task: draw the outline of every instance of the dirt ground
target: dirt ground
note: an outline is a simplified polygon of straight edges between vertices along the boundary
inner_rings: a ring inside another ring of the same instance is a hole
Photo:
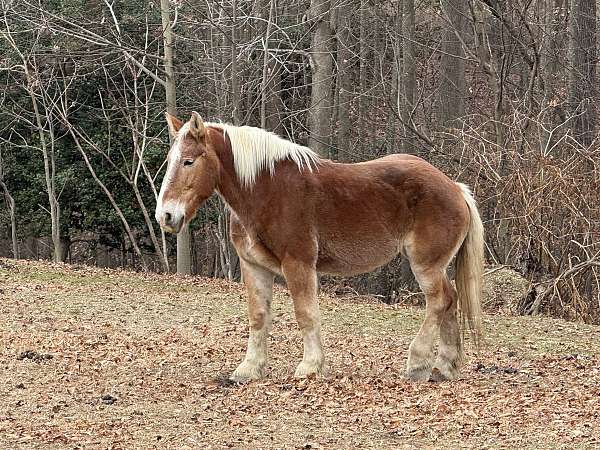
[[[415,307],[390,306],[364,299],[321,298],[328,373],[323,379],[296,381],[290,376],[301,357],[301,340],[291,312],[291,300],[284,289],[276,289],[270,366],[266,380],[239,386],[224,381],[242,359],[247,336],[245,294],[239,284],[209,279],[151,275],[33,262],[0,261],[0,449],[53,449],[252,448],[329,449],[364,448],[593,448],[600,445],[600,328],[546,318],[497,315],[485,317],[486,347],[477,355],[468,343],[468,361],[458,382],[412,383],[403,378],[407,349],[424,313]]]

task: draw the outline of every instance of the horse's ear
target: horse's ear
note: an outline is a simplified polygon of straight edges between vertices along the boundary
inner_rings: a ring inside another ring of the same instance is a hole
[[[168,124],[169,132],[172,138],[174,139],[177,135],[178,131],[179,131],[183,124],[183,122],[176,117],[166,112],[165,115]]]
[[[198,113],[194,111],[191,116],[190,121],[190,127],[189,132],[197,139],[201,138],[206,134],[206,129],[203,121],[201,117]]]

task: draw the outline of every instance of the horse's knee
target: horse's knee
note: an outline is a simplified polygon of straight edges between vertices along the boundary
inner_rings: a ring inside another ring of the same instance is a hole
[[[317,305],[312,304],[313,302],[296,301],[294,305],[295,315],[298,325],[301,330],[309,329],[313,328],[320,323],[320,315],[319,310]]]
[[[268,323],[269,317],[269,313],[267,309],[263,308],[258,308],[249,313],[249,317],[250,327],[254,330],[260,330],[264,328]]]
[[[296,313],[296,319],[300,330],[308,330],[313,328],[320,323],[317,315],[302,311]]]

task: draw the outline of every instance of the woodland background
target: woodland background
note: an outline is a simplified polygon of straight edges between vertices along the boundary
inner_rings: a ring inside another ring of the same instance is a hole
[[[352,162],[396,152],[416,153],[475,190],[486,228],[488,264],[510,266],[532,281],[532,288],[516,308],[527,315],[543,312],[589,321],[600,322],[600,147],[597,137],[597,5],[595,0],[468,0],[414,1],[324,0],[136,1],[0,1],[0,256],[75,262],[110,267],[123,266],[155,271],[189,273],[234,279],[239,277],[238,262],[227,238],[227,213],[217,197],[209,200],[187,232],[176,238],[162,234],[152,218],[169,142],[164,116],[166,110],[185,118],[195,109],[206,119],[259,126],[313,148],[325,157]],[[375,294],[390,302],[414,288],[408,268],[398,259],[375,273],[347,280],[328,280],[339,290],[349,289]]]

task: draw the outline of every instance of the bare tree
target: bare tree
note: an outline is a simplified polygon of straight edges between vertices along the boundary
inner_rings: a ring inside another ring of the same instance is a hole
[[[136,200],[141,211],[158,259],[163,271],[168,272],[169,268],[168,255],[164,231],[160,230],[161,244],[155,231],[154,220],[148,210],[139,187],[140,174],[143,173],[157,200],[158,195],[154,179],[147,167],[144,160],[144,156],[149,140],[148,131],[150,124],[150,107],[157,84],[161,84],[159,79],[153,76],[145,77],[146,71],[146,56],[144,55],[139,64],[135,64],[132,57],[126,57],[123,69],[115,79],[109,75],[109,71],[103,63],[104,72],[107,86],[114,85],[114,89],[107,89],[108,93],[119,110],[131,133],[132,152],[128,161],[125,152],[116,152],[122,156],[125,168],[121,169],[119,165],[113,161],[109,151],[101,150],[95,145],[90,146],[105,159],[133,190]],[[117,43],[122,43],[121,28],[112,4],[105,1],[113,19]],[[107,133],[110,134],[111,123],[109,111],[102,101],[102,111],[107,128]],[[149,52],[149,34],[147,30],[144,41],[144,54]],[[167,97],[172,96],[174,88],[167,84]],[[83,136],[84,141],[92,142],[87,136]],[[145,29],[149,30],[147,16]],[[116,92],[122,92],[125,87],[125,93],[117,95]],[[78,129],[80,135],[86,133]]]
[[[337,96],[336,94],[338,127],[336,145],[336,155],[337,159],[347,159],[346,155],[350,148],[350,133],[351,129],[350,120],[350,111],[354,94],[352,79],[352,62],[353,56],[351,40],[351,16],[352,0],[342,1],[338,4],[336,13],[337,19],[336,29],[337,39]]]
[[[170,16],[170,7],[169,0],[161,0],[161,14],[163,34],[164,50],[164,66],[166,75],[164,84],[166,92],[167,113],[177,117],[176,102],[176,84],[174,67],[173,62],[173,52],[174,36]],[[189,229],[186,225],[177,235],[177,273],[184,274],[191,274],[191,242]]]
[[[464,116],[465,112],[465,59],[462,42],[465,31],[468,8],[467,2],[463,0],[441,0],[442,14],[445,20],[441,46],[439,94],[440,102],[440,121],[443,126],[456,126],[455,120]]]
[[[240,96],[240,71],[238,67],[239,56],[237,43],[239,14],[237,0],[232,3],[229,17],[225,9],[213,4],[209,5],[207,11],[208,20],[228,30],[221,35],[217,33],[210,33],[208,44],[213,54],[211,79],[214,96],[217,100],[218,117],[233,117],[234,123],[238,123],[243,112]],[[220,198],[208,204],[217,210],[217,224],[213,231],[217,246],[215,257],[215,273],[220,273],[224,278],[233,279],[235,266],[237,261],[237,255],[229,240],[229,228],[230,212],[228,208]],[[232,55],[228,55],[224,49],[229,50]],[[260,105],[260,96],[256,103]]]
[[[330,0],[313,0],[307,13],[307,17],[313,29],[312,42],[309,52],[312,73],[311,94],[311,100],[309,110],[309,124],[310,131],[309,146],[323,156],[328,157],[331,133],[332,97],[333,63],[333,34],[331,26]]]
[[[574,126],[574,133],[580,144],[587,147],[591,142],[594,136],[596,120],[593,105],[593,99],[596,92],[596,67],[597,63],[596,34],[596,0],[571,0],[571,13],[569,25],[570,33],[570,40],[569,51],[571,64],[569,74],[569,101],[571,109],[575,113]]]
[[[241,101],[240,86],[240,77],[238,71],[239,63],[238,40],[237,11],[238,7],[237,0],[233,0],[232,7],[232,20],[230,44],[231,58],[230,62],[232,105],[233,106],[232,113],[233,125],[240,125],[241,117],[240,105]]]
[[[40,75],[37,70],[35,58],[32,54],[26,54],[20,49],[15,40],[7,17],[8,11],[4,8],[4,28],[0,33],[8,44],[18,56],[21,62],[20,69],[24,78],[23,87],[30,99],[34,118],[33,124],[23,116],[19,118],[34,126],[37,131],[39,142],[39,148],[43,157],[46,186],[50,210],[51,226],[51,235],[54,249],[53,254],[54,261],[59,262],[64,261],[65,256],[60,234],[60,205],[58,199],[56,184],[56,164],[54,148],[55,141],[53,121],[50,110],[54,108],[54,101],[46,90],[46,86],[40,79]]]
[[[9,189],[5,183],[4,170],[4,163],[2,155],[2,150],[0,147],[0,188],[3,192],[5,201],[8,208],[9,215],[11,223],[11,236],[13,257],[18,260],[19,256],[19,250],[17,234],[16,213],[16,207],[14,199],[10,193]]]
[[[503,70],[503,62],[497,58],[493,51],[494,47],[491,42],[490,35],[498,27],[496,10],[491,10],[477,1],[472,8],[471,13],[474,26],[474,47],[469,53],[469,57],[478,63],[486,75],[489,88],[493,95],[493,110],[492,115],[495,134],[494,141],[498,148],[502,149],[504,145],[506,131],[503,120],[505,113],[505,74]],[[501,161],[501,166],[505,163]]]
[[[258,27],[264,31],[264,36],[262,40],[263,50],[263,67],[260,91],[261,95],[260,106],[260,127],[268,129],[272,131],[277,131],[280,126],[280,121],[278,115],[278,86],[280,78],[279,69],[276,58],[272,57],[271,50],[273,30],[276,26],[277,13],[276,0],[262,0],[260,7],[260,13],[267,23],[264,26]]]
[[[409,152],[413,150],[414,144],[412,137],[412,130],[413,117],[415,109],[416,91],[416,63],[415,44],[416,40],[415,23],[415,7],[414,0],[403,0],[402,5],[401,24],[400,28],[402,32],[402,63],[401,82],[400,82],[402,97],[400,103],[402,110],[401,114],[404,132],[402,147],[403,152]]]
[[[363,123],[365,119],[367,106],[367,76],[368,54],[368,43],[369,37],[368,26],[369,12],[367,0],[360,0],[359,13],[359,79],[358,110],[359,122]]]

